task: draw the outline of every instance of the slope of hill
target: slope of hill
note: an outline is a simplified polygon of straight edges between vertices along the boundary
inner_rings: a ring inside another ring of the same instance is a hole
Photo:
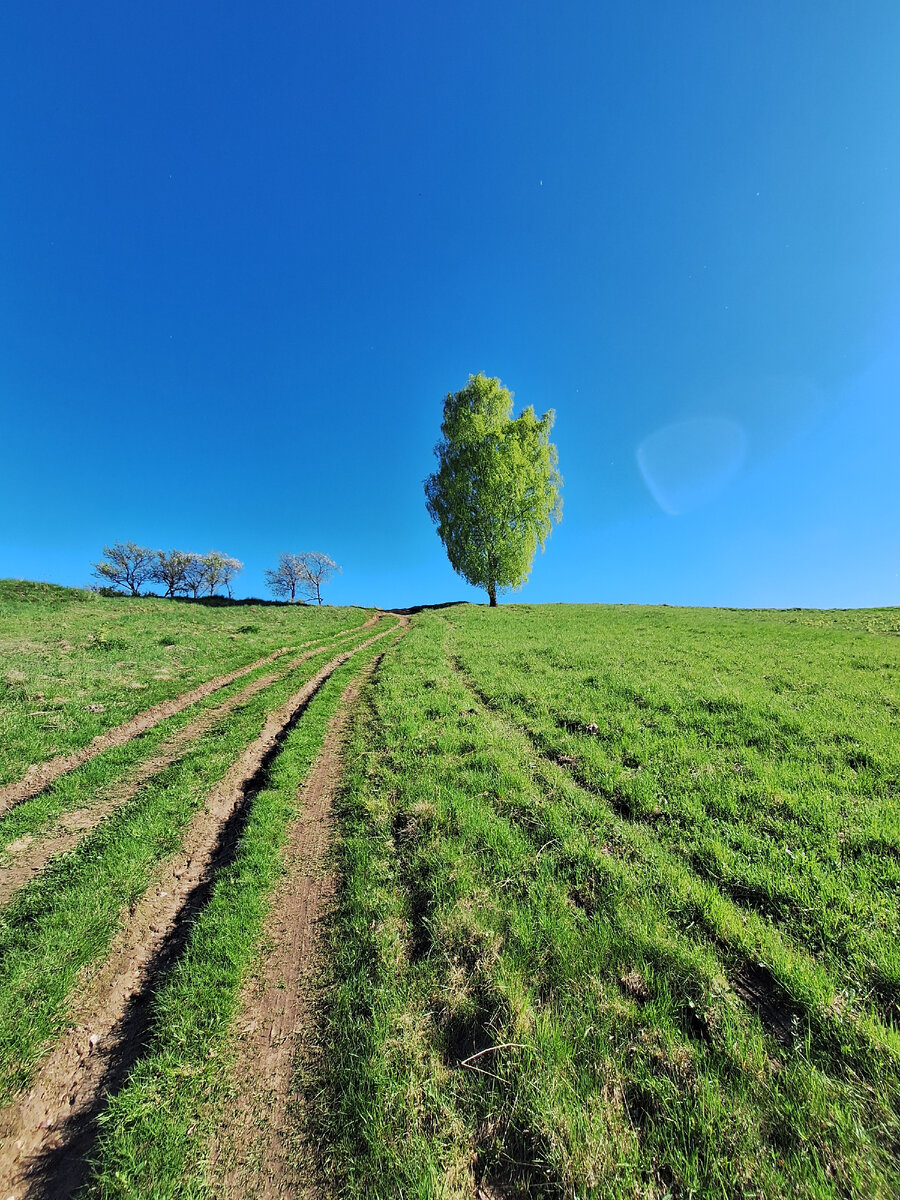
[[[6,810],[0,816],[0,1185],[4,1195],[131,1197],[336,1195],[350,1197],[893,1197],[900,1189],[900,741],[900,610],[778,612],[597,606],[450,606],[395,616],[354,609],[221,608],[116,599],[14,581],[0,586]]]

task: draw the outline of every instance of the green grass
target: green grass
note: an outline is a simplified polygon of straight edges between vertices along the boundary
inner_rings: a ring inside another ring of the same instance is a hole
[[[266,787],[255,796],[235,859],[217,875],[210,899],[193,928],[189,944],[154,1002],[152,1042],[123,1089],[113,1098],[102,1119],[102,1134],[87,1195],[102,1197],[205,1197],[215,1194],[207,1177],[208,1158],[223,1109],[234,1101],[228,1082],[230,1024],[238,1008],[240,988],[259,950],[258,942],[272,891],[284,872],[282,853],[291,821],[297,815],[299,790],[320,749],[329,722],[348,683],[374,656],[385,653],[386,641],[368,647],[336,670],[312,699],[299,724],[291,731],[270,771]]]
[[[85,746],[92,738],[146,708],[173,697],[212,678],[248,664],[282,646],[293,646],[362,623],[371,610],[351,608],[251,605],[216,607],[151,598],[104,598],[88,592],[3,579],[0,592],[0,785],[19,778],[30,764]]]
[[[149,729],[140,736],[106,751],[52,782],[43,792],[0,815],[0,868],[4,849],[23,836],[38,836],[49,832],[65,812],[101,802],[119,785],[127,781],[130,772],[155,754],[167,738],[263,676],[286,674],[295,655],[286,655],[273,663],[269,662]],[[324,648],[335,654],[369,636],[375,629],[362,631],[336,642],[325,641]],[[386,618],[379,623],[379,629],[393,618]]]
[[[892,1196],[900,1186],[900,1043],[892,1026],[898,934],[895,879],[897,750],[890,732],[900,654],[898,614],[757,614],[560,607],[493,611],[462,608],[424,616],[384,666],[352,748],[343,811],[341,908],[332,941],[331,1072],[318,1091],[319,1134],[338,1195],[471,1196],[475,1180],[531,1196]],[[728,881],[751,873],[768,895],[801,897],[792,905],[754,904]],[[732,848],[728,877],[709,867],[714,844]]]
[[[335,653],[329,647],[239,706],[218,725],[192,743],[178,760],[145,783],[135,796],[13,898],[0,915],[0,1088],[0,1100],[8,1099],[28,1082],[43,1047],[65,1021],[68,1000],[82,971],[104,955],[127,910],[148,887],[155,864],[179,848],[183,828],[212,785],[223,776],[228,766],[260,731],[267,714],[280,705]]]
[[[615,609],[601,621],[579,620],[577,612],[550,609],[515,614],[515,646],[495,647],[494,632],[476,618],[450,625],[458,663],[481,697],[526,731],[541,754],[569,757],[572,776],[622,815],[647,827],[701,876],[742,907],[761,914],[830,967],[850,990],[870,997],[886,1019],[896,1019],[900,980],[897,893],[900,882],[900,751],[895,722],[900,707],[900,641],[860,631],[866,614],[854,613],[830,627],[805,623],[797,614],[677,614],[641,609],[642,626]],[[881,632],[900,631],[900,614],[881,612],[865,623]]]
[[[900,686],[900,611],[786,612],[583,606],[456,607],[420,614],[395,650],[386,639],[358,654],[323,686],[273,762],[265,789],[254,798],[235,859],[219,872],[185,950],[156,993],[149,1046],[104,1115],[88,1194],[99,1197],[209,1196],[206,1163],[220,1114],[233,1098],[230,1034],[243,981],[252,967],[296,798],[345,683],[371,656],[387,652],[352,726],[339,807],[339,891],[323,997],[321,1069],[299,1080],[308,1130],[335,1197],[471,1198],[480,1185],[491,1195],[615,1200],[645,1198],[892,1197],[900,1193]],[[0,916],[0,1078],[6,1097],[28,1082],[40,1051],[64,1024],[82,973],[101,961],[128,905],[139,897],[213,782],[259,730],[266,714],[343,645],[324,652],[233,711],[21,893]],[[51,746],[51,734],[22,719],[52,688],[37,678],[55,669],[70,688],[108,686],[117,721],[161,697],[132,697],[124,679],[151,680],[175,637],[182,676],[155,681],[175,693],[231,667],[364,618],[363,610],[219,609],[98,598],[41,585],[0,585],[0,636],[19,646],[24,700],[0,708],[19,730],[10,744],[20,774],[26,745]],[[1,840],[44,829],[66,809],[98,799],[168,735],[232,689],[82,767],[0,821]],[[82,741],[97,731],[74,715],[66,736]],[[97,648],[96,638],[125,641],[115,652]],[[72,648],[54,665],[59,638]]]

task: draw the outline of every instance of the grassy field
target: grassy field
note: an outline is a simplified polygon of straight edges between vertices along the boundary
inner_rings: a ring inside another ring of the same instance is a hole
[[[338,1191],[363,1195],[471,1195],[473,1177],[488,1195],[580,1196],[891,1196],[900,1190],[900,1039],[897,1035],[900,746],[896,737],[900,613],[758,613],[560,606],[492,611],[462,607],[426,615],[384,665],[353,749],[343,805],[345,886],[332,939],[331,1075],[319,1092],[319,1110]]]
[[[151,598],[105,598],[86,591],[14,580],[0,580],[0,785],[19,777],[28,765],[76,749],[140,711],[221,674],[240,668],[282,647],[291,647],[364,622],[370,610],[261,605],[217,607]]]
[[[900,1193],[900,745],[900,610],[750,612],[602,606],[453,607],[417,613],[407,631],[389,614],[363,629],[362,609],[221,608],[102,598],[0,584],[0,632],[19,664],[0,711],[10,733],[3,781],[18,779],[29,764],[89,742],[99,728],[80,716],[86,694],[102,694],[107,725],[284,646],[304,651],[270,662],[69,772],[0,817],[0,841],[10,856],[36,853],[70,813],[103,814],[13,893],[0,915],[0,1133],[9,1134],[77,1025],[103,965],[167,882],[248,748],[261,751],[236,793],[233,835],[210,828],[209,867],[171,922],[174,940],[141,985],[140,1035],[111,1059],[116,1083],[94,1097],[75,1134],[47,1132],[43,1171],[59,1194],[136,1197],[235,1195],[215,1172],[216,1144],[239,1097],[233,1072],[243,987],[271,951],[261,933],[274,895],[294,883],[283,852],[308,776],[349,682],[370,670],[352,714],[337,787],[333,859],[306,868],[337,873],[333,910],[318,949],[316,1000],[289,1092],[290,1149],[321,1195],[387,1197],[890,1197]],[[59,694],[61,723],[45,730],[34,716],[37,695]],[[53,1153],[84,1164],[66,1176]],[[124,644],[97,652],[101,631]]]

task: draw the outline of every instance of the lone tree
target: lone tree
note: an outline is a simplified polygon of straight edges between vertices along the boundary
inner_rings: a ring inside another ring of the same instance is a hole
[[[531,406],[512,419],[513,396],[498,380],[479,373],[459,392],[447,395],[443,405],[442,439],[434,448],[440,466],[425,482],[426,505],[454,569],[473,585],[487,589],[490,606],[497,606],[497,590],[518,589],[527,581],[538,544],[542,549],[554,523],[561,519],[562,506],[556,448],[548,439],[555,415],[552,409],[539,419]]]
[[[116,542],[111,546],[103,546],[103,560],[93,564],[93,574],[107,586],[126,587],[133,596],[140,595],[140,589],[148,581],[154,579],[157,560],[155,551],[130,542]]]
[[[299,593],[315,601],[319,604],[323,603],[321,589],[341,568],[326,555],[314,551],[300,554],[285,553],[280,556],[278,568],[264,571],[267,586],[277,597],[295,602]]]

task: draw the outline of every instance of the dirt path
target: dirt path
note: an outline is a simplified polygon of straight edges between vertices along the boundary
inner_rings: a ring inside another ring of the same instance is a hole
[[[0,850],[4,860],[0,868],[0,907],[6,904],[14,893],[57,856],[70,850],[105,818],[135,795],[144,782],[174,762],[191,742],[209,730],[235,708],[320,651],[313,649],[293,659],[279,670],[263,676],[174,734],[162,744],[158,752],[108,789],[91,806],[65,812],[47,834],[25,835]]]
[[[311,1049],[303,1034],[308,1026],[313,987],[320,964],[321,921],[334,893],[334,876],[324,865],[332,838],[332,799],[339,780],[342,744],[349,713],[364,680],[357,678],[344,694],[340,708],[330,727],[319,758],[303,790],[301,813],[291,830],[284,860],[289,874],[275,896],[263,933],[263,944],[272,949],[245,990],[236,1029],[237,1057],[234,1073],[236,1101],[228,1116],[228,1125],[218,1131],[214,1171],[224,1177],[215,1191],[224,1198],[312,1197],[319,1193],[310,1179],[316,1175],[303,1155],[287,1105],[296,1059]]]
[[[349,684],[328,730],[320,755],[303,789],[299,815],[291,828],[285,854],[286,876],[276,892],[263,931],[263,946],[272,947],[245,989],[236,1028],[237,1049],[234,1073],[235,1100],[218,1135],[213,1166],[215,1194],[229,1200],[319,1197],[316,1164],[304,1148],[296,1114],[291,1111],[292,1078],[299,1064],[311,1065],[317,1052],[311,1016],[318,977],[321,971],[322,921],[334,894],[335,877],[327,862],[333,835],[333,801],[341,776],[343,747],[349,718],[362,688],[378,665],[380,658]],[[401,637],[409,621],[401,616]]]
[[[290,652],[292,647],[278,649],[246,666],[215,678],[179,696],[146,709],[123,723],[94,738],[90,744],[66,755],[60,755],[45,762],[31,765],[21,779],[0,787],[0,814],[15,805],[38,794],[57,778],[71,771],[109,748],[122,745],[164,720],[238,679]],[[332,641],[348,636],[374,624],[381,615],[376,613],[361,625],[323,639],[323,646]]]
[[[158,982],[185,945],[192,920],[205,903],[216,871],[232,859],[248,803],[264,783],[266,769],[312,696],[333,671],[361,648],[357,647],[335,657],[267,720],[262,732],[232,766],[185,829],[181,849],[158,868],[155,879],[113,941],[107,960],[87,981],[71,1012],[71,1026],[53,1046],[28,1092],[0,1111],[0,1196],[5,1200],[39,1197],[56,1200],[73,1195],[84,1181],[85,1161],[96,1136],[96,1117],[102,1112],[108,1095],[120,1089],[147,1042],[150,1001]],[[393,628],[366,640],[366,646],[394,632]]]
[[[219,722],[231,711],[313,656],[321,652],[321,648],[314,648],[292,659],[279,670],[263,676],[174,734],[162,744],[157,754],[139,765],[123,780],[115,784],[88,807],[70,810],[63,814],[47,835],[26,835],[0,850],[4,860],[0,868],[0,907],[4,906],[14,893],[55,858],[71,849],[103,820],[119,807],[133,797],[144,782],[170,765],[182,754],[188,745]],[[376,624],[375,619],[370,618],[366,625]],[[333,640],[346,636],[340,633]]]

